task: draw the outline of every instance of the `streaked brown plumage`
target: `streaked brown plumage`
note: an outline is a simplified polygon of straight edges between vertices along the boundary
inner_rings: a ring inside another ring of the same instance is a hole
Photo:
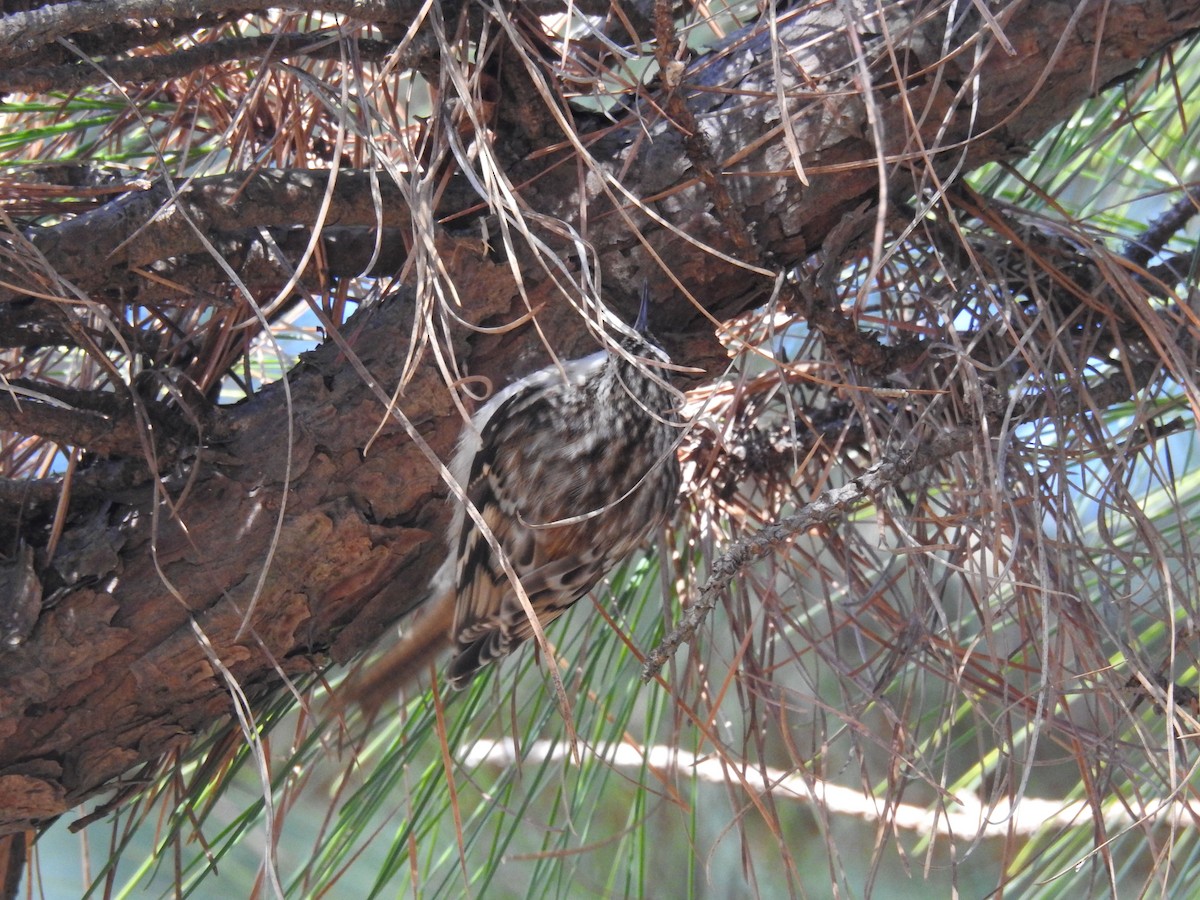
[[[618,343],[631,358],[612,350],[546,367],[506,387],[484,405],[465,429],[450,469],[492,532],[524,588],[542,626],[552,622],[661,525],[674,506],[680,477],[674,450],[676,395],[665,385],[667,356],[645,330],[647,297],[634,330],[626,328]],[[508,654],[534,633],[528,617],[487,538],[459,504],[449,534],[449,556],[436,577],[434,599],[400,642],[349,688],[350,700],[373,712],[406,680],[419,674],[448,642],[455,652],[446,670],[449,685],[464,688],[481,667]]]

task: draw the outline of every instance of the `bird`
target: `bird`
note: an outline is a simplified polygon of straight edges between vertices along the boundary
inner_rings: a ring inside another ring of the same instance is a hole
[[[615,345],[576,360],[555,362],[508,385],[485,403],[464,427],[450,469],[517,576],[541,626],[548,625],[589,592],[600,579],[662,525],[674,509],[681,481],[676,453],[680,394],[668,383],[669,356],[648,329],[649,289],[643,286],[639,315],[632,329],[618,320]],[[453,653],[445,671],[445,682],[456,691],[466,687],[480,669],[509,655],[535,632],[505,567],[485,533],[459,501],[448,532],[445,557],[424,610],[396,645],[343,686],[347,702],[372,714],[450,647]]]

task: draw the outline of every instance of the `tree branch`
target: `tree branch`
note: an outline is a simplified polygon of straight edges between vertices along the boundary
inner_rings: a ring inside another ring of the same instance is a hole
[[[751,562],[765,557],[798,535],[820,525],[829,525],[842,517],[850,510],[916,471],[938,464],[953,454],[970,447],[978,438],[978,429],[966,426],[955,431],[936,435],[912,447],[893,452],[841,487],[828,490],[807,504],[797,513],[761,529],[753,535],[738,541],[713,561],[710,576],[677,626],[647,656],[641,675],[642,681],[647,682],[656,677],[682,644],[694,640],[697,631],[738,573]]]
[[[14,59],[78,32],[87,32],[128,19],[165,18],[190,20],[210,14],[261,12],[282,7],[302,11],[338,13],[354,17],[356,21],[382,23],[401,23],[411,21],[425,5],[419,0],[319,0],[285,3],[269,0],[116,0],[100,4],[79,0],[20,12],[11,12],[0,18],[0,59]]]
[[[25,92],[30,93],[78,90],[88,85],[104,83],[111,79],[121,83],[155,82],[183,77],[203,68],[236,60],[264,62],[298,56],[319,59],[339,59],[341,54],[338,43],[326,33],[270,35],[226,39],[157,55],[122,58],[103,58],[55,66],[29,66],[0,72],[0,92]],[[363,60],[381,62],[393,48],[385,42],[363,39],[356,43]]]
[[[26,829],[63,811],[230,714],[229,694],[193,630],[200,627],[223,664],[254,699],[277,689],[281,672],[294,677],[357,653],[390,621],[416,603],[442,552],[439,539],[449,513],[435,469],[381,400],[400,386],[407,350],[424,353],[414,294],[404,290],[353,317],[342,329],[345,347],[328,344],[306,355],[287,377],[233,408],[220,409],[194,460],[106,504],[74,509],[63,539],[112,538],[120,552],[82,554],[56,605],[43,609],[29,640],[0,656],[0,829]],[[1015,156],[1102,85],[1135,73],[1152,53],[1200,25],[1194,1],[1008,6],[1002,41],[984,25],[969,53],[940,55],[953,28],[936,15],[910,22],[901,6],[888,6],[887,34],[914,68],[896,71],[883,47],[868,62],[870,106],[852,76],[859,64],[835,5],[779,21],[777,49],[766,27],[744,32],[685,70],[677,88],[716,163],[707,173],[720,180],[763,253],[764,266],[783,270],[804,261],[848,213],[881,197],[880,169],[893,197],[935,190],[933,175]],[[723,321],[755,302],[758,278],[736,263],[737,245],[674,125],[646,102],[638,117],[583,137],[590,159],[550,154],[522,161],[509,174],[541,251],[575,260],[574,235],[587,242],[608,285],[631,287],[648,275],[665,298],[666,273],[700,295],[695,308],[678,300],[663,310],[675,359],[690,364],[726,362],[702,310]],[[64,278],[85,291],[102,290],[122,272],[203,251],[198,235],[315,223],[330,173],[266,171],[195,180],[175,200],[161,184],[27,237],[36,253],[9,265],[8,284],[27,285],[30,294],[62,295]],[[439,276],[457,288],[468,324],[515,322],[534,308],[548,343],[567,354],[590,345],[579,318],[563,304],[543,261],[514,240],[512,260],[494,261],[468,226],[481,215],[466,178],[451,178],[440,207],[422,214],[464,230],[425,225],[416,235],[436,242]],[[117,17],[265,8],[255,3],[137,3],[69,3],[0,18],[0,53],[15,54]],[[434,452],[445,459],[462,425],[440,371],[426,359],[399,391],[398,410]],[[545,362],[528,328],[522,333],[448,332],[463,366],[498,383]],[[400,190],[381,179],[377,209],[370,174],[342,171],[328,221],[344,226],[414,228]],[[419,3],[332,2],[307,6],[390,22],[411,15]],[[785,147],[783,115],[798,141],[809,186],[799,186]],[[882,484],[859,479],[847,495],[831,497],[827,514]],[[22,296],[20,287],[0,291],[0,303]]]
[[[56,401],[40,389],[36,392],[26,392],[20,397],[10,385],[8,390],[0,390],[0,429],[27,435],[38,435],[62,444],[86,449],[102,457],[113,455],[129,456],[139,453],[142,428],[131,406],[99,412]]]

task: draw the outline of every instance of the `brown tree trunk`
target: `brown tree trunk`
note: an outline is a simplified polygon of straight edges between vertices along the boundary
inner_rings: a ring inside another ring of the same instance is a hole
[[[306,355],[288,376],[237,407],[193,408],[200,439],[167,441],[159,480],[141,479],[119,494],[88,494],[89,471],[77,472],[71,519],[53,559],[35,553],[26,576],[63,587],[33,602],[33,622],[18,645],[0,652],[0,832],[24,830],[52,818],[231,715],[230,678],[255,700],[279,688],[282,675],[299,676],[358,653],[392,620],[417,603],[439,559],[448,510],[437,469],[411,436],[415,431],[438,458],[447,459],[461,420],[429,351],[398,391],[417,319],[413,294],[403,291],[355,316],[342,330],[344,346],[331,341]],[[658,107],[691,114],[690,135],[644,104],[643,118],[589,143],[594,170],[552,154],[514,162],[511,175],[529,209],[584,230],[623,312],[643,276],[664,300],[656,326],[676,361],[715,370],[723,359],[701,310],[679,297],[634,241],[627,212],[659,258],[707,312],[722,321],[762,300],[773,281],[720,258],[749,255],[765,272],[786,271],[816,251],[839,224],[880,199],[880,153],[893,200],[929,190],[932,178],[1017,156],[1088,97],[1133,73],[1155,52],[1200,25],[1195,0],[1113,3],[1012,4],[992,26],[973,17],[950,34],[941,15],[922,21],[894,8],[886,30],[903,52],[889,56],[876,37],[884,25],[865,22],[851,42],[837,6],[780,25],[780,38],[795,51],[776,72],[764,29],[692,63],[672,92],[660,89]],[[186,189],[174,212],[147,224],[166,194],[132,194],[33,238],[47,267],[98,294],[125,278],[129,268],[197,249],[189,219],[216,233],[312,221],[328,181],[325,173],[268,172],[200,181]],[[488,326],[518,320],[527,310],[507,262],[488,257],[478,234],[437,234],[439,255],[463,299],[463,319]],[[458,358],[498,385],[547,361],[531,328],[510,335],[456,333]],[[593,349],[576,315],[561,304],[542,268],[520,258],[532,307],[551,344],[565,354]],[[342,172],[333,193],[331,223],[371,230],[377,223],[367,174]],[[664,229],[604,187],[601,173],[610,173],[673,227]],[[410,228],[407,209],[397,189],[381,182],[386,226]],[[808,101],[789,109],[786,127],[776,98],[808,84]],[[456,183],[442,200],[442,215],[476,202]],[[793,139],[803,151],[804,186],[786,149]],[[560,232],[540,235],[567,258],[574,252]],[[18,431],[25,413],[10,409],[0,427]],[[870,115],[859,88],[869,71],[873,86]]]

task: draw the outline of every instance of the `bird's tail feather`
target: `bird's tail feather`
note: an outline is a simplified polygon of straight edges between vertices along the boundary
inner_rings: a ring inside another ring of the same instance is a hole
[[[345,710],[358,706],[368,720],[372,720],[384,705],[396,699],[404,688],[429,671],[429,667],[450,645],[455,612],[455,593],[449,591],[426,602],[413,620],[411,627],[401,635],[400,640],[377,658],[368,658],[348,676],[338,689],[338,705]]]

